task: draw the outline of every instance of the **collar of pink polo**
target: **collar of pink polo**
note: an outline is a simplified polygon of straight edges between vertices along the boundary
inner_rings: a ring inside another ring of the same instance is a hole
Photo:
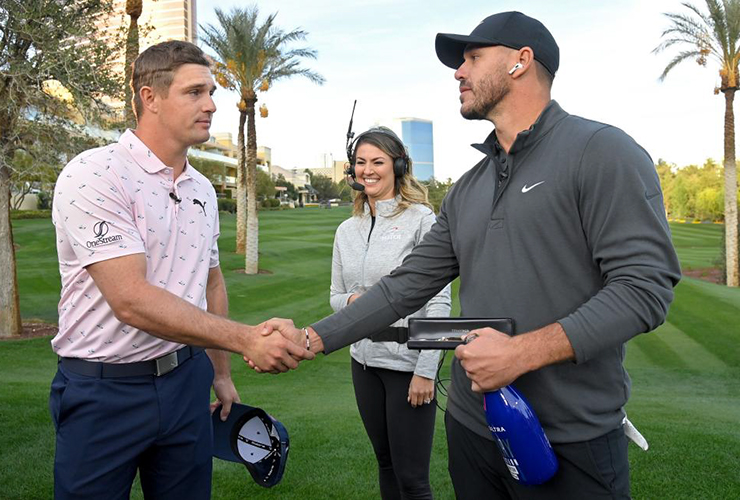
[[[168,173],[173,169],[163,163],[141,140],[131,129],[127,129],[119,138],[118,143],[124,147],[129,153],[137,164],[146,171],[152,174],[160,172],[166,169]],[[190,168],[189,163],[186,158],[186,162],[183,174]]]

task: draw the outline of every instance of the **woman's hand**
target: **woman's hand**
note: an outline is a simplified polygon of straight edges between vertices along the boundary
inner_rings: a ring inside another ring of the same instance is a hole
[[[347,301],[347,305],[351,304],[353,302],[358,298],[360,297],[360,294],[356,293],[354,293],[349,297]]]
[[[434,397],[434,380],[423,377],[414,374],[410,383],[407,401],[415,408],[424,404],[430,404]]]
[[[347,302],[347,306],[353,302],[363,294],[366,290],[366,288],[362,286],[358,286],[354,288],[352,295],[348,298]]]

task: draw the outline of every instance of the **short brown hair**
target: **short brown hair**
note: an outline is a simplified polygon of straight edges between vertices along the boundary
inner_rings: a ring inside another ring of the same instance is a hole
[[[131,84],[133,92],[133,106],[138,121],[143,111],[143,105],[140,95],[141,88],[145,86],[151,87],[155,91],[166,97],[173,80],[175,71],[181,66],[187,64],[198,64],[211,68],[211,62],[204,52],[194,44],[183,41],[172,40],[153,45],[141,53],[133,63],[133,67]]]
[[[539,80],[547,89],[551,89],[553,84],[554,79],[554,75],[542,64],[538,61],[535,60],[536,65],[537,69],[537,76]]]

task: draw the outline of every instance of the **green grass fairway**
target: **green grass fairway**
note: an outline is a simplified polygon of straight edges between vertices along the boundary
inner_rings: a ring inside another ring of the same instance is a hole
[[[677,289],[668,322],[653,334],[640,336],[629,343],[626,363],[634,384],[628,409],[630,418],[651,443],[647,453],[631,444],[632,492],[634,499],[740,499],[740,291],[685,277]],[[244,466],[214,460],[213,499],[379,499],[374,456],[355,407],[347,349],[300,366],[299,370],[278,376],[259,375],[246,368],[237,356],[232,357],[234,379],[244,401],[263,408],[281,420],[290,431],[291,447],[287,471],[280,485],[268,491],[254,484]],[[229,291],[232,318],[252,324],[273,316],[291,317],[301,325],[329,314],[328,293],[333,235],[337,225],[349,215],[349,208],[327,210],[311,209],[260,213],[260,268],[269,272],[252,277],[236,272],[244,264],[241,256],[234,255],[234,217],[222,216],[221,260]],[[51,499],[54,434],[47,407],[48,392],[56,361],[47,339],[0,341],[0,490],[0,499]],[[55,321],[59,287],[53,228],[49,220],[15,220],[22,317]],[[712,225],[672,224],[676,245],[684,267],[700,268],[712,266],[718,252],[721,227]],[[431,469],[432,484],[436,499],[454,498],[446,466],[446,445],[441,412],[438,416]],[[142,498],[139,488],[135,486],[131,498]]]
[[[671,223],[672,237],[683,268],[688,269],[698,269],[712,267],[716,267],[716,261],[720,254],[720,248],[722,237],[722,226],[715,224],[689,224]]]

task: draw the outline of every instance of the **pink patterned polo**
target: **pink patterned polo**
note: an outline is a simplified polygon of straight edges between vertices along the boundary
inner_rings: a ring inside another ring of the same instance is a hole
[[[52,214],[57,236],[57,247],[62,286],[59,308],[59,332],[52,340],[53,350],[60,356],[112,363],[127,363],[153,359],[177,350],[183,345],[164,340],[118,321],[86,269],[89,264],[127,255],[141,253],[147,256],[147,281],[170,292],[202,309],[206,309],[206,288],[209,269],[220,265],[217,241],[219,234],[219,219],[215,192],[209,180],[187,163],[182,174],[174,180],[172,169],[161,162],[132,131],[127,130],[116,143],[81,153],[65,166],[57,180]]]

